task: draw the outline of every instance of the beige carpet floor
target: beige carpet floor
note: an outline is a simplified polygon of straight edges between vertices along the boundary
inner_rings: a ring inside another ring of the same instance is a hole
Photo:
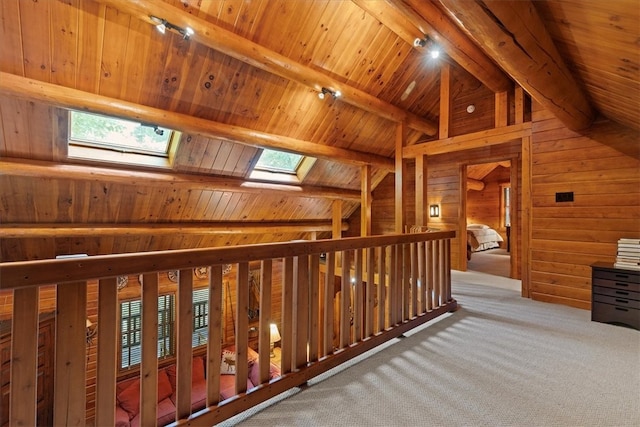
[[[460,309],[407,334],[406,338],[393,340],[370,354],[311,381],[306,388],[294,390],[278,402],[270,402],[228,421],[222,425],[260,426],[640,426],[640,332],[622,327],[592,322],[588,311],[520,298],[519,281],[499,280],[493,275],[453,271],[453,295],[460,304]],[[500,282],[500,286],[491,286],[492,282]]]
[[[468,261],[467,270],[472,271],[505,277],[509,277],[510,269],[510,253],[505,250],[507,249],[498,248],[500,249],[492,249],[484,251],[472,253],[471,259]]]

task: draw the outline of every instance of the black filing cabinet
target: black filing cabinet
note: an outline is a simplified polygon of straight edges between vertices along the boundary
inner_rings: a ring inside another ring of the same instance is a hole
[[[613,264],[603,263],[592,264],[592,321],[625,325],[640,330],[640,271],[615,268]]]

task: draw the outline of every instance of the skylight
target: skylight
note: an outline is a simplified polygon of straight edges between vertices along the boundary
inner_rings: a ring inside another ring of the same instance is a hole
[[[81,112],[71,111],[71,129],[70,136],[73,141],[79,143],[86,143],[120,151],[128,151],[167,156],[172,131],[165,128],[149,125],[145,126],[138,122]]]
[[[104,162],[111,162],[147,166],[158,166],[165,167],[169,166],[169,159],[172,149],[172,142],[178,139],[179,133],[166,128],[118,118],[76,111],[71,111],[69,119],[69,157]]]
[[[300,164],[303,159],[302,155],[267,149],[264,149],[255,167],[256,169],[274,172],[287,173],[295,174]]]
[[[293,183],[301,183],[311,168],[315,161],[315,158],[305,156],[276,150],[267,149],[263,149],[258,158],[253,169],[249,175],[250,178],[260,180]]]

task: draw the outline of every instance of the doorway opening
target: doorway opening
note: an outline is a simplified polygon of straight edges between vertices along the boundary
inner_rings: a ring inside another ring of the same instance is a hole
[[[466,208],[467,260],[467,270],[509,278],[514,278],[511,259],[512,249],[512,212],[513,194],[511,182],[511,160],[503,160],[476,164],[466,165],[466,172],[462,175],[466,177],[466,200],[464,204]]]

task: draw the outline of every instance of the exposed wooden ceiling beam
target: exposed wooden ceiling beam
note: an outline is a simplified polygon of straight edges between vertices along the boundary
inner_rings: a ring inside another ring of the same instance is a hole
[[[481,191],[485,188],[485,183],[483,181],[467,178],[467,191],[472,190],[477,191]]]
[[[417,36],[421,38],[427,33],[445,51],[447,55],[495,93],[510,90],[512,83],[505,73],[470,40],[468,36],[453,23],[448,17],[443,15],[437,6],[425,0],[387,0],[387,2],[376,0],[352,0],[359,6],[380,21],[408,43],[412,45]]]
[[[271,193],[275,192],[293,197],[325,198],[343,200],[360,201],[361,193],[357,191],[334,188],[303,185],[290,185],[255,182],[251,182],[236,178],[181,174],[139,171],[80,165],[62,164],[40,161],[22,161],[5,159],[0,161],[0,175],[42,178],[51,179],[64,179],[97,182],[105,182],[137,186],[168,187],[185,190],[231,191],[245,193]]]
[[[527,0],[515,1],[474,1],[440,0],[452,18],[521,86],[537,101],[551,112],[570,129],[576,131],[588,128],[594,120],[595,114],[585,94],[573,77],[556,47],[533,3]]]
[[[339,148],[279,135],[271,134],[237,126],[212,121],[184,114],[159,109],[61,86],[0,72],[0,94],[18,97],[59,107],[99,113],[122,118],[128,118],[185,132],[254,146],[272,148],[359,166],[371,165],[391,171],[395,168],[393,159],[377,155]]]
[[[525,122],[525,123],[496,128],[447,138],[438,140],[425,142],[409,146],[403,147],[402,154],[403,158],[413,158],[419,155],[434,155],[478,148],[505,143],[513,140],[520,139],[526,136],[531,136],[531,122]]]
[[[332,221],[298,221],[294,222],[209,222],[160,224],[156,223],[136,224],[57,224],[3,224],[0,230],[0,238],[25,238],[88,237],[119,236],[176,235],[245,234],[283,233],[318,232],[332,231]],[[343,231],[348,230],[348,222],[342,221],[341,227]]]
[[[287,79],[298,82],[319,92],[324,87],[340,91],[342,101],[395,122],[404,121],[409,127],[434,136],[438,130],[437,124],[404,110],[365,92],[348,85],[308,66],[298,63],[283,55],[262,46],[214,24],[197,17],[167,3],[138,0],[98,0],[98,1],[151,24],[155,25],[149,16],[155,16],[166,20],[177,26],[193,28],[194,32],[190,40],[204,45],[258,68]]]

